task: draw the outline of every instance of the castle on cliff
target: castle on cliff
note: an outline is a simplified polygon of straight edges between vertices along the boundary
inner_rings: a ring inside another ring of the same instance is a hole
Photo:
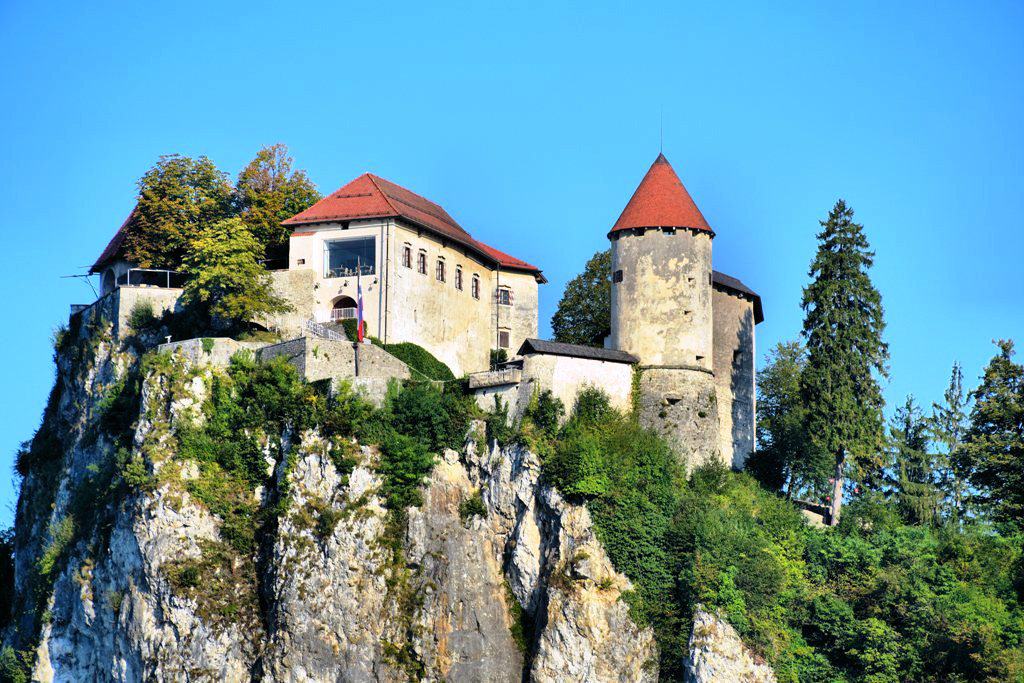
[[[638,410],[640,421],[665,435],[690,467],[715,459],[739,468],[755,447],[755,326],[764,319],[759,296],[737,279],[713,270],[712,245],[715,234],[664,155],[659,154],[608,234],[612,246],[611,331],[603,349],[538,340],[538,287],[546,281],[539,268],[477,240],[439,205],[381,177],[365,173],[283,223],[292,229],[286,265],[270,272],[275,289],[291,303],[292,311],[262,322],[286,341],[262,350],[269,356],[287,352],[310,378],[346,379],[353,374],[368,387],[402,374],[397,362],[343,340],[336,323],[355,316],[357,280],[362,286],[366,332],[385,343],[412,342],[428,350],[459,375],[466,374],[481,406],[493,407],[496,395],[520,414],[536,391],[550,390],[570,409],[579,391],[590,385],[606,391],[614,407]],[[102,300],[114,300],[115,322],[126,317],[135,301],[146,299],[157,312],[176,307],[182,282],[178,272],[141,269],[125,259],[123,246],[132,222],[130,215],[89,271],[100,276]],[[317,344],[338,343],[337,365],[324,365],[321,354],[303,340],[318,337]],[[491,362],[492,350],[505,350],[510,359],[495,369]]]

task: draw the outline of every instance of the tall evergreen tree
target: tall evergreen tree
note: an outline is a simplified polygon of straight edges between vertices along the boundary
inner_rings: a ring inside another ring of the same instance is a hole
[[[945,517],[959,520],[964,519],[968,513],[969,497],[970,461],[963,448],[963,442],[968,426],[968,401],[963,388],[963,374],[959,363],[954,363],[949,384],[944,393],[943,404],[933,403],[933,412],[929,421],[932,440],[939,448],[939,485],[944,497],[943,509]]]
[[[1009,340],[1001,340],[997,342],[999,352],[986,367],[980,386],[971,393],[974,402],[964,446],[965,454],[972,468],[971,483],[977,488],[980,501],[996,520],[1024,526],[1024,366],[1013,362],[1014,344]]]
[[[890,424],[890,437],[892,442],[897,500],[898,507],[905,520],[911,525],[934,524],[938,519],[941,496],[940,490],[936,483],[937,471],[935,455],[929,452],[928,424],[912,395],[908,395],[903,406],[898,408]]]
[[[279,143],[261,148],[253,160],[240,172],[235,188],[235,197],[240,214],[252,233],[265,247],[270,258],[288,254],[286,248],[290,230],[282,226],[282,222],[316,203],[321,197],[315,186],[303,170],[292,170],[293,160],[289,155],[287,145]]]
[[[747,460],[746,469],[767,487],[778,490],[785,489],[791,496],[802,492],[821,479],[821,472],[827,479],[828,463],[813,460],[817,452],[808,447],[805,429],[806,414],[800,393],[800,377],[806,362],[806,351],[798,341],[779,342],[769,353],[765,365],[757,374],[757,451]]]
[[[882,338],[884,323],[881,296],[872,284],[868,272],[875,259],[861,226],[853,221],[853,211],[840,199],[822,224],[818,249],[809,271],[812,282],[804,289],[802,303],[805,314],[803,333],[808,352],[807,364],[801,375],[801,392],[807,411],[805,424],[812,446],[833,463],[831,505],[831,524],[838,524],[848,469],[856,479],[870,483],[881,474],[884,434],[883,399],[877,378],[887,376],[888,349]]]
[[[155,165],[138,181],[139,195],[126,238],[126,258],[142,267],[178,269],[190,242],[205,228],[233,215],[232,189],[227,177],[205,155],[195,159],[178,155],[161,156]]]
[[[555,340],[561,342],[600,347],[604,342],[604,338],[610,334],[611,268],[611,249],[596,253],[588,260],[582,273],[569,281],[551,322]]]

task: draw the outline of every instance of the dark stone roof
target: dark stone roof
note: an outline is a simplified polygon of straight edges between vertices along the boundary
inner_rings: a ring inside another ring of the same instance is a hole
[[[532,353],[573,357],[606,361],[626,363],[638,363],[639,359],[624,351],[533,339],[526,339],[517,353],[524,356]]]
[[[746,297],[753,301],[754,307],[755,325],[763,322],[764,318],[761,300],[760,296],[739,280],[718,271],[712,271],[712,281],[713,285],[722,289],[728,290]]]

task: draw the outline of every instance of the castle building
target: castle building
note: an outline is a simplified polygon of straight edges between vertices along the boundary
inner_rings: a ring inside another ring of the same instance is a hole
[[[499,396],[520,415],[537,391],[550,390],[570,409],[579,391],[590,385],[605,390],[615,408],[636,409],[641,422],[663,434],[690,468],[716,459],[739,469],[755,447],[755,326],[764,319],[760,297],[740,281],[713,269],[712,248],[715,233],[664,156],[659,154],[607,235],[611,243],[611,332],[601,349],[538,340],[538,285],[546,281],[538,268],[476,240],[439,205],[377,175],[363,174],[283,223],[291,229],[287,268],[270,272],[274,286],[289,302],[293,310],[264,322],[287,339],[264,354],[292,353],[306,372],[317,365],[319,376],[341,379],[353,372],[360,379],[358,347],[338,352],[330,363],[321,363],[314,346],[302,341],[310,334],[330,336],[329,325],[356,316],[357,288],[361,288],[367,333],[385,343],[412,342],[428,350],[459,375],[466,374],[481,406],[491,407]],[[144,297],[159,311],[175,306],[183,280],[177,272],[140,269],[125,260],[123,244],[133,218],[129,216],[91,269],[101,277],[102,299],[110,295],[120,310]],[[491,370],[491,352],[505,349],[513,359],[499,369]],[[398,372],[384,357],[363,367],[381,367],[381,382]]]

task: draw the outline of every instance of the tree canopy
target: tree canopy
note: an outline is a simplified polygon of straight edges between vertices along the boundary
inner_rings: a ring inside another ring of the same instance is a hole
[[[235,187],[235,199],[240,215],[255,237],[272,252],[286,244],[291,231],[280,223],[315,204],[322,197],[303,170],[292,170],[293,160],[284,144],[279,143],[261,148],[253,160],[240,172]]]
[[[569,281],[551,321],[555,341],[598,347],[603,346],[604,340],[610,333],[611,281],[611,253],[609,249],[594,254],[587,262],[582,273]]]

